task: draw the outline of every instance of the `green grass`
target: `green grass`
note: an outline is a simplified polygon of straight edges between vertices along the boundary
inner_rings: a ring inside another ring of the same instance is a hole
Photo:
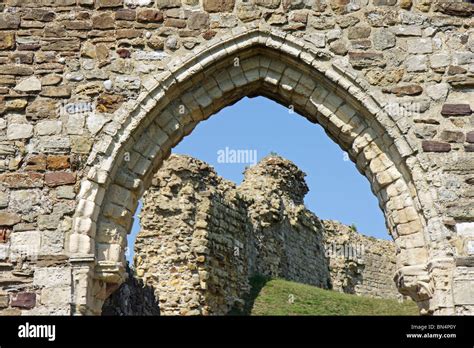
[[[330,290],[326,290],[312,286],[288,281],[280,279],[273,279],[269,280],[262,277],[256,277],[252,279],[253,289],[247,300],[247,307],[244,312],[253,315],[418,315],[418,309],[415,303],[410,300],[400,303],[396,300],[378,299],[341,293]]]

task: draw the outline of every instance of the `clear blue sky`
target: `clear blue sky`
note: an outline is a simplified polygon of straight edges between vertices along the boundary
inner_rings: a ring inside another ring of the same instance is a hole
[[[311,123],[296,113],[291,114],[288,109],[264,97],[245,98],[237,103],[222,110],[197,126],[194,131],[173,149],[173,153],[186,154],[192,156],[211,164],[222,177],[240,184],[247,163],[218,163],[218,151],[227,148],[237,150],[256,150],[258,161],[273,151],[292,161],[307,174],[306,179],[310,191],[305,198],[306,206],[322,219],[335,219],[349,225],[354,223],[361,233],[379,238],[390,239],[385,226],[383,215],[376,198],[371,191],[368,180],[359,173],[352,162],[345,159],[344,152],[328,137],[320,126]],[[138,211],[132,232],[129,236],[129,245],[132,249],[133,241],[139,229]]]

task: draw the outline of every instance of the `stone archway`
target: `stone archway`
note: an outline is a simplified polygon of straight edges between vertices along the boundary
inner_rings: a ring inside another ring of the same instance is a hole
[[[406,158],[412,154],[395,123],[367,92],[349,80],[342,71],[327,68],[327,63],[313,51],[297,40],[289,40],[286,36],[254,29],[228,37],[215,45],[204,48],[189,60],[178,66],[164,80],[158,81],[151,78],[147,85],[147,91],[137,103],[137,107],[124,120],[125,126],[110,143],[103,159],[95,160],[100,164],[92,168],[87,181],[83,182],[73,232],[69,238],[69,248],[79,273],[88,268],[87,262],[94,264],[81,286],[88,286],[88,302],[84,303],[88,311],[96,312],[109,293],[123,280],[126,239],[139,198],[149,185],[152,175],[176,144],[193,130],[197,123],[245,96],[263,95],[295,109],[311,121],[321,124],[330,136],[348,153],[359,169],[369,180],[387,219],[387,224],[399,250],[397,279],[400,290],[411,296],[425,309],[433,294],[433,287],[428,270],[430,246],[426,241],[426,224],[412,176],[412,170],[406,163]],[[94,253],[94,247],[96,251],[96,263],[86,258]],[[101,144],[97,144],[96,149],[105,147]]]

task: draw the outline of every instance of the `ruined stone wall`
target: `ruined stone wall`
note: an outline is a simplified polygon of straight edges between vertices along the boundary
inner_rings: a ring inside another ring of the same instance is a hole
[[[326,252],[329,257],[329,265],[332,289],[343,292],[381,298],[395,298],[400,297],[392,277],[396,274],[396,252],[394,243],[390,241],[364,236],[351,228],[336,221],[327,220],[323,220]]]
[[[243,183],[239,186],[219,177],[209,165],[187,156],[172,155],[154,177],[152,187],[145,193],[141,218],[141,229],[135,244],[135,264],[137,276],[154,291],[160,306],[160,314],[171,315],[227,314],[232,308],[240,308],[244,303],[244,297],[250,290],[249,279],[255,275],[278,277],[353,294],[394,299],[398,293],[393,280],[395,269],[395,248],[393,243],[363,236],[337,222],[321,221],[304,206],[303,199],[308,190],[302,172],[291,162],[275,156],[266,158],[260,163],[246,170]],[[354,254],[339,253],[339,249],[345,245],[355,249]]]

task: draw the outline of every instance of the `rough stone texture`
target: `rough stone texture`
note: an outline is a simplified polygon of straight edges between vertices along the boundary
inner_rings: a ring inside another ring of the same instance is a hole
[[[24,238],[15,231],[37,232],[41,253],[21,263],[8,256],[1,271],[0,291],[13,292],[17,285],[34,277],[42,258],[55,257],[57,264],[70,270],[70,282],[61,289],[62,296],[51,297],[49,288],[23,286],[24,291],[49,298],[51,303],[37,302],[33,309],[21,309],[21,314],[99,314],[104,300],[125,278],[124,241],[139,198],[149,186],[153,174],[175,145],[200,121],[245,96],[264,95],[294,108],[313,123],[320,123],[368,179],[386,217],[387,226],[397,245],[397,285],[400,291],[416,300],[423,314],[473,314],[474,306],[467,288],[473,287],[472,263],[457,261],[474,257],[470,248],[473,236],[457,234],[453,226],[472,220],[472,186],[469,182],[474,160],[471,144],[452,142],[450,152],[424,152],[423,141],[442,142],[443,131],[473,132],[473,53],[472,4],[425,0],[409,1],[286,1],[203,1],[105,0],[87,1],[63,0],[58,2],[6,1],[0,14],[0,173],[16,175],[20,180],[0,183],[0,191],[13,198],[1,211],[21,216],[4,234],[10,251],[23,247]],[[27,169],[29,156],[38,155],[71,155],[71,168],[60,171],[75,172],[74,199],[57,197],[58,186],[48,186],[39,173]],[[62,223],[54,230],[37,228],[40,216],[58,214]],[[427,125],[433,128],[430,139],[420,137]],[[32,271],[20,279],[15,275],[17,269]],[[30,77],[35,77],[24,87],[14,89]],[[311,34],[325,35],[312,43]],[[31,195],[35,200],[15,199]]]
[[[127,272],[128,278],[105,302],[102,309],[102,315],[104,316],[147,315],[160,315],[159,305],[155,298],[153,288],[144,285],[142,281],[138,280],[131,269],[127,267]]]
[[[393,277],[396,271],[396,252],[394,242],[387,241],[365,236],[355,231],[350,227],[342,224],[336,221],[323,220],[323,233],[325,241],[326,252],[329,256],[329,262],[331,289],[347,293],[382,298],[401,298],[393,281]],[[334,251],[334,245],[341,249]]]
[[[321,221],[304,207],[303,200],[308,189],[304,180],[305,174],[289,161],[277,156],[267,157],[255,166],[246,170],[244,180],[239,187],[219,177],[211,167],[205,163],[187,156],[172,155],[154,177],[152,185],[145,195],[141,218],[142,229],[138,234],[135,246],[135,264],[137,276],[154,291],[162,315],[222,315],[243,305],[243,299],[250,289],[249,279],[256,274],[287,279],[347,293],[394,299],[398,294],[393,278],[395,271],[395,247],[393,243],[363,236],[334,221]]]

